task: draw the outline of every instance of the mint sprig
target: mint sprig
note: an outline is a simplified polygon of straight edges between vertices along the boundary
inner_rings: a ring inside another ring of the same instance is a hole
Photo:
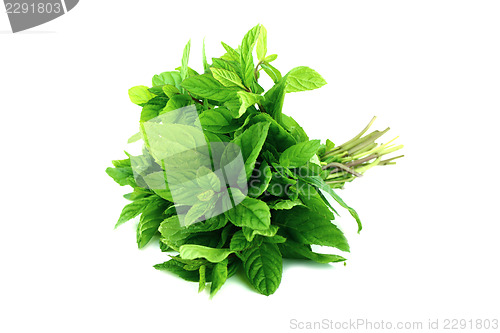
[[[374,120],[358,135],[338,147],[328,139],[324,145],[318,140],[311,140],[301,126],[291,117],[283,113],[285,94],[316,89],[326,84],[321,75],[309,67],[301,66],[292,69],[284,75],[272,64],[277,58],[276,54],[267,55],[267,30],[258,24],[245,35],[239,47],[234,48],[223,42],[225,53],[209,62],[203,45],[203,68],[200,74],[189,66],[191,41],[184,49],[180,67],[153,76],[151,87],[140,85],[129,89],[130,100],[142,108],[139,120],[138,132],[129,139],[130,143],[142,140],[144,152],[137,156],[127,155],[127,159],[115,161],[106,171],[119,185],[132,187],[133,191],[124,197],[132,202],[123,208],[116,227],[140,215],[137,231],[137,244],[140,249],[159,237],[159,248],[171,257],[154,268],[173,273],[186,280],[198,282],[200,292],[209,284],[211,297],[219,290],[228,278],[241,269],[257,291],[264,295],[271,295],[278,289],[282,278],[283,261],[290,258],[332,263],[346,261],[343,256],[313,252],[313,245],[328,246],[343,252],[350,252],[349,244],[342,230],[333,223],[336,211],[330,202],[336,202],[353,216],[361,229],[361,222],[356,211],[345,203],[334,190],[355,179],[374,166],[393,164],[397,157],[382,159],[386,155],[399,149],[403,146],[375,143],[388,130],[366,134]],[[266,91],[259,83],[260,75],[268,75],[275,84]],[[239,169],[234,166],[239,157],[242,161]],[[210,163],[204,165],[199,161],[209,158]],[[224,147],[217,152],[216,145]]]

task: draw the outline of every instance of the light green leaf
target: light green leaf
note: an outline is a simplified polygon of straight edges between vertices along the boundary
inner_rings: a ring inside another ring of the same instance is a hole
[[[117,167],[115,168],[109,167],[106,169],[106,173],[116,182],[121,186],[124,186],[129,185],[134,187],[137,186],[135,183],[134,175],[131,166],[126,166],[128,167]]]
[[[191,40],[189,40],[184,49],[183,54],[181,65],[180,75],[182,80],[186,79],[188,75],[188,65],[190,50]]]
[[[130,137],[127,141],[128,145],[129,144],[139,141],[142,137],[141,133],[139,132],[135,134]]]
[[[176,94],[170,98],[166,105],[160,113],[161,114],[179,109],[186,106],[193,104],[194,102],[191,97],[188,96],[183,94]]]
[[[236,73],[223,69],[212,67],[210,69],[214,78],[218,81],[224,86],[227,87],[241,87],[239,88],[245,89],[245,87],[242,82],[238,75]]]
[[[277,57],[277,54],[273,54],[271,55],[270,55],[266,57],[265,57],[263,61],[267,63],[269,63],[277,59],[278,55]]]
[[[292,92],[296,92],[309,90],[313,90],[321,87],[327,83],[316,71],[308,67],[303,66],[292,69],[287,75],[286,93]]]
[[[251,247],[260,245],[262,241],[262,238],[259,238],[252,241],[248,241],[244,234],[242,230],[240,230],[235,233],[231,239],[230,244],[230,249],[234,251],[242,251]]]
[[[204,73],[209,73],[210,71],[210,69],[207,60],[205,49],[205,40],[203,40],[202,56],[204,71]]]
[[[166,84],[162,86],[162,89],[165,94],[166,95],[170,98],[171,98],[180,93],[179,89],[175,86],[170,84]]]
[[[206,271],[206,267],[205,265],[201,265],[199,268],[199,286],[198,291],[199,293],[203,291],[205,289],[206,283],[206,277],[205,279]]]
[[[210,297],[212,297],[219,291],[222,286],[226,281],[228,277],[228,260],[226,259],[220,262],[219,262],[213,267],[212,272],[211,284],[210,293]]]
[[[257,57],[259,61],[263,61],[265,59],[267,52],[267,31],[264,26],[261,26],[260,32],[257,41],[256,47],[256,51]]]
[[[201,75],[188,78],[182,82],[182,87],[183,87],[190,92],[195,95],[217,101],[222,102],[228,101],[236,96],[236,88],[232,88],[224,87],[221,83],[214,79],[212,75],[206,74]]]
[[[282,258],[278,246],[275,244],[263,242],[259,247],[253,247],[242,252],[242,259],[245,272],[249,280],[259,293],[268,296],[274,293],[280,285],[282,274]]]
[[[143,122],[148,121],[158,116],[159,115],[161,110],[162,110],[162,106],[158,105],[146,104],[142,109],[140,118],[140,122]]]
[[[261,66],[264,70],[274,82],[275,83],[277,83],[282,79],[282,75],[279,70],[274,67],[267,62],[263,63],[262,62]]]
[[[282,166],[292,168],[299,167],[305,164],[315,155],[318,150],[320,146],[320,140],[312,140],[310,141],[302,142],[290,147],[284,151],[280,157],[280,162]]]
[[[161,235],[161,241],[168,246],[174,250],[178,250],[180,246],[184,243],[184,241],[187,236],[183,231],[180,225],[179,219],[177,214],[166,219],[160,224],[159,231]]]
[[[203,201],[196,203],[189,209],[184,218],[184,226],[189,226],[194,224],[201,217],[211,208],[213,207],[213,203],[211,199],[207,201]]]
[[[115,227],[116,228],[122,224],[136,217],[142,213],[145,209],[151,200],[150,196],[145,198],[141,199],[140,199],[133,202],[129,204],[124,207],[116,224]]]
[[[240,107],[237,115],[233,115],[237,118],[243,115],[249,107],[254,105],[257,104],[262,103],[264,97],[260,95],[247,92],[243,91],[238,91],[237,94],[238,97],[240,102]]]
[[[252,53],[256,43],[261,31],[262,26],[259,24],[246,33],[242,41],[241,48],[240,59],[241,67],[243,72],[244,84],[248,87],[252,87],[255,80],[254,75],[254,66],[253,57]]]
[[[224,214],[221,214],[208,219],[183,228],[182,227],[182,232],[191,234],[196,233],[209,232],[215,230],[221,229],[221,228],[225,227],[228,221]]]
[[[279,199],[281,200],[277,200],[269,202],[268,201],[268,205],[270,209],[279,210],[287,210],[291,209],[296,206],[300,206],[303,205],[302,201],[298,199],[294,200],[283,200]]]
[[[219,249],[198,245],[188,244],[180,246],[179,250],[180,256],[184,259],[191,259],[204,258],[211,262],[216,263],[220,262],[227,258],[230,254],[234,252],[228,249]]]
[[[248,227],[255,230],[267,230],[270,225],[270,217],[271,217],[269,208],[266,203],[260,200],[252,198],[247,197],[235,207],[226,212],[226,215],[231,222],[235,225],[241,227]]]
[[[223,42],[221,42],[222,46],[223,46],[227,53],[222,56],[221,59],[228,61],[240,62],[240,56],[239,52],[234,49],[225,43]]]
[[[270,225],[268,229],[262,230],[255,230],[248,227],[242,227],[242,231],[245,237],[249,242],[253,241],[255,236],[257,235],[261,235],[267,237],[271,237],[275,236],[279,228],[279,227],[274,225]]]
[[[214,67],[226,70],[235,73],[241,78],[240,74],[240,66],[239,62],[227,60],[220,58],[212,58],[212,62],[213,62],[211,67]]]
[[[202,166],[197,171],[197,177],[196,179],[198,183],[202,189],[212,190],[216,192],[222,191],[221,190],[221,180],[213,171],[206,167]]]
[[[250,119],[249,117],[245,118],[234,119],[230,111],[225,107],[219,107],[217,108],[208,110],[201,113],[199,117],[202,127],[207,130],[214,133],[230,133],[234,132],[239,129],[247,123]]]
[[[156,96],[150,92],[148,87],[141,85],[130,88],[128,92],[130,100],[135,104],[140,105],[142,105],[146,103],[154,97]]]
[[[168,71],[162,73],[158,75],[154,75],[152,81],[153,86],[156,86],[171,85],[179,89],[180,88],[180,84],[182,81],[180,73],[177,71]]]

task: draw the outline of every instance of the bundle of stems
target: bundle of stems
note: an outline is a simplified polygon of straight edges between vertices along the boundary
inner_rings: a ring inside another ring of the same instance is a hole
[[[348,141],[336,147],[331,141],[328,141],[324,150],[319,156],[322,168],[324,170],[323,175],[324,181],[333,188],[342,188],[346,182],[350,182],[358,177],[360,177],[368,170],[377,165],[391,165],[396,164],[395,160],[404,156],[403,154],[392,158],[383,159],[384,156],[399,150],[404,146],[392,144],[399,137],[397,137],[383,144],[374,142],[389,131],[389,127],[382,131],[377,130],[365,135],[375,121],[376,117],[373,117],[367,126],[357,135]]]

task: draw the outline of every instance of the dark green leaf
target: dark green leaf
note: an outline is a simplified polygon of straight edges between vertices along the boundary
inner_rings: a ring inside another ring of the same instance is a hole
[[[270,224],[270,217],[271,217],[269,208],[266,203],[260,200],[255,199],[251,198],[246,198],[235,207],[226,212],[226,215],[231,222],[235,225],[241,227],[247,227],[256,230],[265,230],[269,228]]]
[[[282,256],[287,258],[302,259],[308,259],[320,263],[341,262],[347,260],[343,257],[338,255],[330,254],[325,254],[313,252],[308,245],[298,243],[293,241],[287,240],[287,241],[278,245],[280,252],[284,255]]]
[[[259,293],[268,296],[274,293],[279,286],[282,275],[282,257],[277,245],[269,243],[263,243],[257,247],[253,247],[242,252],[241,256],[245,272],[249,280]]]
[[[305,207],[297,206],[290,210],[273,211],[273,223],[283,228],[292,240],[304,244],[313,244],[334,247],[347,252],[349,251],[349,246],[345,237],[341,230],[339,229],[326,218],[312,211]]]
[[[320,140],[312,140],[310,141],[302,142],[290,147],[284,151],[280,157],[280,162],[284,167],[288,167],[292,168],[299,167],[307,163],[316,153],[320,145]]]
[[[212,280],[210,292],[210,297],[213,297],[226,281],[228,276],[228,261],[227,259],[217,263],[214,267],[212,271]]]

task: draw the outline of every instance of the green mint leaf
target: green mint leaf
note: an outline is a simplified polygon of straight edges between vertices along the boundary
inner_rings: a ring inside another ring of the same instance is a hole
[[[140,122],[144,122],[153,119],[159,115],[162,108],[161,106],[155,105],[146,104],[142,109],[140,118]]]
[[[264,107],[266,111],[278,124],[282,124],[281,116],[282,112],[283,105],[286,92],[285,93],[286,85],[286,76],[278,81],[272,88],[265,93]]]
[[[240,54],[234,49],[225,43],[223,42],[221,42],[222,46],[223,46],[227,53],[221,57],[223,59],[229,61],[234,61],[239,62],[240,60]]]
[[[243,91],[238,91],[237,94],[241,106],[240,107],[237,115],[234,116],[238,118],[243,115],[249,107],[260,103],[264,100],[263,96]]]
[[[187,281],[198,282],[200,278],[198,271],[190,271],[183,268],[184,264],[177,261],[171,259],[163,263],[155,265],[154,266],[155,269],[170,272],[178,276]]]
[[[241,69],[239,61],[232,61],[219,58],[212,58],[212,67],[223,69],[230,72],[236,73],[240,79],[241,81]]]
[[[186,79],[188,76],[188,68],[189,56],[190,52],[191,40],[189,40],[184,49],[181,64],[180,74],[182,80]]]
[[[279,70],[274,67],[267,62],[265,62],[261,64],[261,66],[268,75],[273,81],[274,83],[278,83],[282,78],[282,75]]]
[[[206,53],[205,48],[205,40],[203,40],[202,54],[202,58],[204,70],[204,73],[210,73],[210,70],[209,65],[207,61]]]
[[[214,79],[212,75],[206,74],[201,75],[188,78],[182,82],[182,86],[188,91],[198,96],[212,100],[222,102],[228,101],[236,96],[236,92],[235,88],[224,87],[221,83]]]
[[[235,233],[231,239],[230,244],[230,249],[237,252],[245,250],[251,247],[258,246],[262,243],[263,239],[264,238],[257,238],[251,241],[248,241],[242,230],[240,230]]]
[[[199,287],[198,291],[199,293],[203,291],[205,289],[206,283],[206,277],[205,279],[206,273],[206,267],[205,265],[201,265],[199,268]]]
[[[260,246],[251,248],[244,251],[241,254],[243,265],[246,275],[250,282],[259,293],[268,296],[274,293],[280,285],[282,274],[282,257],[277,244],[263,243]]]
[[[242,231],[245,237],[249,242],[253,241],[255,236],[259,235],[267,237],[271,237],[275,236],[279,228],[279,227],[274,225],[270,225],[267,229],[257,230],[247,227],[242,227]]]
[[[269,63],[277,59],[278,55],[277,57],[277,54],[273,54],[271,55],[270,55],[264,58],[263,60],[264,61],[262,62]]]
[[[280,164],[286,167],[294,168],[299,167],[305,164],[315,155],[318,150],[320,146],[320,140],[312,140],[310,141],[302,142],[290,147],[284,151],[280,157]]]
[[[225,107],[217,107],[217,108],[208,110],[201,113],[199,117],[202,127],[206,130],[210,132],[217,133],[232,133],[236,131],[246,125],[250,119],[249,117],[246,118],[242,117],[238,119],[233,118],[232,113]]]
[[[166,105],[159,114],[163,114],[167,112],[173,111],[189,105],[193,104],[194,102],[191,97],[188,96],[183,94],[176,94],[170,98]]]
[[[261,32],[262,25],[257,25],[249,31],[247,33],[243,39],[241,45],[240,62],[243,73],[244,84],[248,87],[252,87],[255,80],[254,73],[253,50]]]
[[[261,150],[266,139],[270,124],[268,123],[261,122],[251,126],[240,135],[235,138],[232,142],[240,147],[242,156],[245,163],[245,167],[247,179],[250,177],[254,169],[257,158]],[[224,165],[226,165],[235,158],[228,157]]]
[[[271,216],[269,208],[266,203],[260,200],[246,197],[244,200],[234,207],[226,212],[225,213],[228,218],[230,222],[237,226],[242,227],[248,227],[254,230],[267,230],[269,227],[271,222],[270,220]]]
[[[348,210],[352,217],[356,220],[358,227],[358,234],[362,229],[362,224],[358,214],[352,207],[348,206],[334,190],[326,184],[323,180],[318,177],[303,177],[303,180],[315,186],[329,194],[340,206]]]
[[[171,98],[180,93],[179,89],[175,86],[171,84],[166,84],[162,86],[162,89],[165,95],[169,97],[167,98]]]
[[[228,261],[227,259],[217,263],[214,267],[212,271],[212,279],[210,293],[210,297],[212,297],[219,291],[222,286],[226,281],[228,277]]]
[[[345,237],[341,230],[324,217],[312,211],[305,207],[297,206],[290,210],[273,211],[273,219],[274,223],[282,228],[288,234],[290,239],[303,244],[313,244],[334,247],[349,253],[349,246]]]
[[[300,143],[301,142],[309,141],[309,137],[308,136],[302,127],[291,117],[284,114],[282,114],[282,122],[285,129],[294,137],[296,141]]]
[[[223,69],[212,67],[210,69],[213,76],[216,80],[220,82],[223,86],[228,87],[239,87],[243,89],[245,89],[245,87],[242,82],[240,78],[236,73]]]
[[[314,261],[320,263],[329,263],[342,262],[346,260],[344,257],[338,255],[317,253],[312,251],[309,246],[292,241],[288,240],[287,241],[278,245],[283,257],[297,259],[306,259]]]
[[[142,105],[146,103],[156,96],[150,92],[148,87],[144,86],[140,85],[142,86],[137,86],[130,88],[128,92],[130,100],[135,104],[140,105]]]
[[[162,73],[158,75],[154,75],[152,79],[152,83],[154,87],[155,86],[171,85],[179,89],[180,89],[180,84],[182,81],[181,74],[177,71],[168,71]]]
[[[321,87],[327,83],[317,72],[310,68],[305,66],[293,68],[287,75],[287,79],[286,92],[297,92],[309,90],[313,90]]]
[[[131,167],[122,167],[112,168],[110,167],[106,169],[106,172],[112,179],[121,186],[131,185],[129,186],[135,187],[136,185],[133,172]]]
[[[258,38],[257,37],[256,51],[257,57],[259,61],[263,61],[265,59],[267,52],[267,30],[263,27],[265,26],[261,26],[260,32]]]
[[[282,152],[288,148],[296,144],[297,142],[293,136],[282,126],[269,115],[265,113],[260,113],[252,118],[248,124],[253,124],[261,122],[270,123],[269,132],[266,141],[278,152]]]
[[[303,205],[302,201],[298,199],[294,200],[287,200],[279,199],[281,200],[277,200],[269,202],[268,203],[268,207],[269,205],[270,209],[277,210],[287,210],[291,209],[296,206],[301,206]]]
[[[203,232],[208,232],[220,229],[225,227],[228,221],[224,214],[221,214],[203,221],[187,226],[181,229],[182,232],[191,234]]]
[[[256,198],[263,194],[268,187],[270,182],[272,178],[272,174],[271,169],[268,164],[268,163],[264,161],[260,165],[258,169],[254,169],[254,171],[248,183],[248,196]]]
[[[163,212],[165,211],[167,202],[161,199],[151,201],[148,205],[143,211],[137,228],[137,243],[139,248],[143,248],[146,244],[147,245],[154,235],[158,234],[158,229],[160,225],[164,219]]]
[[[230,254],[234,252],[228,249],[219,249],[198,245],[188,244],[180,246],[179,251],[181,258],[186,259],[193,259],[204,258],[210,262],[217,263],[222,261],[227,258]]]
[[[115,228],[116,228],[122,224],[136,217],[142,213],[145,209],[149,203],[151,199],[147,197],[135,201],[127,205],[123,208],[119,218],[115,226]]]

